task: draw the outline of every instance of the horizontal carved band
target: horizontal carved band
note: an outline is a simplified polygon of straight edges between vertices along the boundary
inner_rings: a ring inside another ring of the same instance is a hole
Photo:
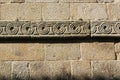
[[[120,37],[120,21],[93,21],[95,22],[91,22],[91,37],[95,37],[96,36],[101,37],[99,36],[110,37],[108,36],[113,37],[111,36],[115,37],[113,36]]]
[[[0,37],[65,37],[69,36],[67,37],[72,36],[86,36],[90,34],[89,22],[81,21],[67,21],[63,22],[61,21],[57,22],[59,21],[53,22],[54,21],[45,22],[41,21],[43,22],[38,22],[22,21],[1,21],[0,24]]]
[[[94,37],[109,36],[107,37],[111,36],[111,37],[113,36],[120,37],[120,21],[95,21],[91,22],[85,21],[47,21],[49,22],[44,21],[38,22],[24,21],[20,21],[16,20],[18,21],[0,21],[0,37]]]

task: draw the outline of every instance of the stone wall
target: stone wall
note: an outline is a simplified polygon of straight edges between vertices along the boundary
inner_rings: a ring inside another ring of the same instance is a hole
[[[20,38],[15,39],[5,38],[7,37],[0,38],[0,80],[120,80],[120,47],[119,36],[116,37],[118,38],[110,37],[109,35],[109,38],[105,36],[103,39],[103,37],[99,37],[99,39],[93,38],[83,38],[75,37],[77,38],[72,37],[66,38],[57,38],[33,39],[29,38],[29,39]],[[21,21],[31,21],[35,22],[44,21],[78,21],[82,19],[82,20],[93,21],[119,21],[120,17],[120,0],[0,0],[0,20],[3,21],[14,21],[18,19]]]

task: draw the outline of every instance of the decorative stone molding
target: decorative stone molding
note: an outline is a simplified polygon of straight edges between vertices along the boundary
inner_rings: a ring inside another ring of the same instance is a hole
[[[119,37],[120,35],[120,21],[91,21],[93,22],[85,21],[81,21],[83,20],[77,21],[46,21],[48,22],[44,21],[38,22],[25,21],[21,21],[15,20],[17,21],[0,21],[0,37],[33,37],[31,38],[40,37]]]
[[[119,37],[120,35],[120,21],[94,21],[92,22],[91,23],[91,37],[102,37],[100,36],[107,37]]]
[[[16,20],[18,21],[1,21],[0,24],[0,37],[68,37],[81,36],[79,37],[88,36],[90,33],[89,22],[85,21],[63,21],[65,22],[61,21],[53,21],[43,22],[45,21],[38,22],[24,21],[20,21]]]

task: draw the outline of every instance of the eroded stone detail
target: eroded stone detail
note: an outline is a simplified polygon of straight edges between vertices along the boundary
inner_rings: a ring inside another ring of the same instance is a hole
[[[112,36],[110,37],[115,36],[119,37],[120,35],[120,22],[118,21],[94,21],[92,22],[91,23],[91,36],[94,37],[94,36],[98,37],[102,36],[107,37],[109,37]]]
[[[20,21],[16,20],[18,21],[0,21],[0,37],[119,37],[120,35],[120,21],[94,21],[90,22],[86,21],[46,21],[48,22],[44,21],[38,22],[24,21]]]
[[[58,36],[64,37],[71,36],[69,37],[74,36],[86,36],[90,34],[89,26],[89,22],[85,21],[64,21],[66,22],[58,21],[54,22],[56,21],[43,22],[45,21],[38,22],[24,21],[1,21],[0,24],[0,37],[25,37],[23,36],[28,37],[32,37],[30,36],[35,37],[55,37],[53,36],[60,37]]]

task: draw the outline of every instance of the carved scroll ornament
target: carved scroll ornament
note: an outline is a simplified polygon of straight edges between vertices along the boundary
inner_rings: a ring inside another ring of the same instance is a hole
[[[94,36],[99,37],[103,36],[106,37],[113,37],[111,36],[116,37],[120,37],[120,21],[93,21],[95,22],[91,22],[91,37],[96,37]]]
[[[63,22],[61,21],[57,22],[59,21],[54,22],[54,21],[45,22],[43,21],[39,22],[23,21],[1,21],[0,24],[0,37],[65,37],[80,36],[86,36],[90,34],[90,30],[89,27],[90,27],[88,22],[80,21],[67,21]]]
[[[25,21],[20,21],[16,20],[18,21],[0,21],[0,37],[34,37],[32,38],[37,37],[103,37],[101,36],[107,37],[105,36],[110,37],[120,37],[120,21],[91,21],[93,22],[85,21],[46,21],[48,22],[44,21],[37,22]]]

